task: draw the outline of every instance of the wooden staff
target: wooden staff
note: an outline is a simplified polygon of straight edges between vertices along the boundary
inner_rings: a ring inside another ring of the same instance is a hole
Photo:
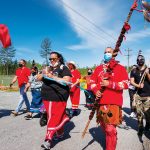
[[[117,56],[119,51],[120,51],[120,47],[124,37],[125,37],[125,33],[130,29],[130,25],[128,23],[130,19],[133,12],[137,6],[137,0],[134,0],[134,2],[131,8],[130,9],[130,10],[127,17],[126,21],[125,21],[120,33],[120,34],[116,43],[115,48],[113,52],[113,57],[116,57]]]
[[[123,40],[125,34],[130,28],[129,24],[128,23],[130,19],[134,9],[137,7],[137,0],[134,0],[134,2],[132,6],[133,7],[131,7],[126,20],[123,26],[117,41],[115,47],[114,51],[113,52],[113,58],[114,58],[119,54],[117,53],[121,50],[119,49]],[[94,116],[96,110],[99,105],[100,104],[98,104],[101,98],[102,98],[101,96],[99,100],[95,100],[94,105],[91,112],[89,116],[89,119],[82,134],[82,138],[84,138],[85,135],[91,121]],[[100,92],[103,93],[105,89],[103,86],[102,89],[101,88]],[[107,71],[108,72],[112,69],[108,68]]]
[[[85,135],[90,123],[94,116],[96,109],[99,108],[99,99],[95,99],[94,106],[93,105],[92,110],[89,116],[89,119],[84,130],[82,134],[82,138],[84,138]],[[102,94],[104,91],[105,87],[102,87],[100,91]],[[101,97],[102,99],[102,96]]]

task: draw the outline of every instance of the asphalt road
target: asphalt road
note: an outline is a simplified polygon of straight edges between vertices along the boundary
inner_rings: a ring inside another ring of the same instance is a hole
[[[10,112],[16,108],[19,98],[19,92],[4,92],[0,91],[0,150],[41,150],[40,146],[44,139],[46,127],[40,127],[39,122],[39,118],[34,118],[31,120],[25,120],[24,118],[25,114],[21,112],[19,116],[15,117],[11,116]],[[101,129],[96,125],[95,118],[91,121],[88,132],[82,140],[81,136],[87,122],[90,111],[84,107],[85,101],[84,93],[81,93],[81,100],[79,108],[81,109],[81,113],[77,116],[72,118],[70,122],[65,125],[65,136],[62,140],[58,142],[54,142],[52,146],[52,150],[103,150],[105,146],[105,136]],[[129,98],[127,90],[124,94],[124,103],[123,107],[124,113],[124,118],[127,124],[130,128],[129,130],[117,128],[118,132],[118,137],[117,150],[143,150],[145,147],[145,150],[150,150],[150,139],[149,135],[143,135],[143,141],[144,139],[143,145],[139,140],[137,134],[137,120],[129,117],[130,110],[129,107]],[[70,108],[70,102],[68,99],[68,108]],[[29,98],[31,99],[30,91],[28,93]]]

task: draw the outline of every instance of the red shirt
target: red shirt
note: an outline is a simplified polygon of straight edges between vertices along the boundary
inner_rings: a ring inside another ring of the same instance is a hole
[[[77,80],[78,79],[82,78],[81,77],[81,76],[80,72],[76,69],[76,70],[71,71],[72,77],[72,83],[75,83]]]
[[[16,74],[18,81],[18,86],[20,87],[24,84],[28,82],[28,77],[29,77],[31,73],[30,74],[30,69],[26,67],[21,67],[23,68],[19,68],[16,70]]]
[[[76,69],[76,70],[71,71],[72,77],[72,83],[75,83],[77,80],[78,79],[82,78],[81,77],[81,76],[80,72]],[[77,87],[75,85],[72,89],[71,87],[71,91],[74,91]],[[79,84],[77,84],[77,86],[81,85]]]
[[[123,102],[123,89],[127,89],[129,84],[128,77],[128,75],[126,71],[125,67],[119,64],[118,63],[114,68],[111,74],[109,81],[110,84],[106,87],[105,88],[102,98],[100,100],[100,104],[115,104],[119,106],[122,106]],[[100,83],[104,77],[105,75],[106,65],[101,65],[97,67],[91,77],[91,88],[94,93],[95,93],[102,88],[101,87]]]

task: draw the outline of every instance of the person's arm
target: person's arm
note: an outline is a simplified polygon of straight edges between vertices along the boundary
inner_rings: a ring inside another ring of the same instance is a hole
[[[26,74],[28,78],[29,79],[30,79],[31,71],[32,70],[28,69]]]
[[[150,69],[148,67],[146,70],[146,77],[147,75],[149,82],[150,80]]]
[[[72,88],[80,83],[80,79],[77,79],[75,83],[72,83],[71,88]]]
[[[106,80],[102,80],[101,86],[104,86],[111,89],[115,90],[119,90],[128,89],[129,83],[129,81],[127,80],[123,80],[119,82],[117,82]]]
[[[128,75],[124,67],[122,69],[121,67],[119,71],[118,69],[118,73],[119,73],[121,72],[120,77],[122,79],[118,82],[111,80],[102,80],[101,85],[102,86],[104,86],[111,89],[118,91],[125,89],[128,89],[129,85]]]
[[[26,83],[25,87],[24,92],[27,92],[29,88],[30,87],[32,82],[33,82],[33,78],[31,74],[29,77],[29,79],[28,83]]]
[[[73,84],[72,82],[71,88],[75,87],[76,86],[80,83],[81,75],[79,71],[77,70],[75,70],[74,75],[76,79],[76,80]]]
[[[28,82],[25,86],[24,92],[27,92],[29,88],[31,85],[32,84]]]
[[[17,80],[17,76],[15,76],[12,80],[10,84],[10,87],[12,87],[12,86]]]
[[[101,91],[100,93],[101,86],[99,82],[98,81],[98,75],[100,71],[99,71],[97,67],[94,71],[95,72],[91,75],[90,80],[90,87],[92,91],[96,97],[96,99],[99,99],[102,95]]]
[[[63,82],[67,82],[65,83],[70,82],[71,82],[71,77],[69,76],[65,76],[62,78],[56,76],[51,73],[47,74],[47,77],[52,78],[57,81],[60,82],[58,81]]]
[[[38,74],[36,79],[39,81],[42,81],[43,79],[43,75],[42,74]]]
[[[61,82],[59,83],[64,82],[66,84],[70,85],[71,79],[71,73],[69,69],[67,68],[69,67],[63,66],[62,72],[61,75],[63,77],[59,77],[54,75],[53,74],[51,71],[46,74],[45,76],[53,79],[57,81],[55,82]],[[40,78],[42,78],[41,76]],[[68,82],[70,83],[67,83]]]
[[[130,79],[130,83],[137,88],[142,88],[143,86],[142,82],[141,84],[139,84],[135,83],[135,79],[133,77],[131,78]]]

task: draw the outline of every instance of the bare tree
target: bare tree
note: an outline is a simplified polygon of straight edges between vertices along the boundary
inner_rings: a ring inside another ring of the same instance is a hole
[[[40,56],[45,59],[47,65],[49,64],[48,61],[49,63],[48,58],[51,51],[51,40],[50,42],[49,38],[45,38],[42,42],[41,45]]]

